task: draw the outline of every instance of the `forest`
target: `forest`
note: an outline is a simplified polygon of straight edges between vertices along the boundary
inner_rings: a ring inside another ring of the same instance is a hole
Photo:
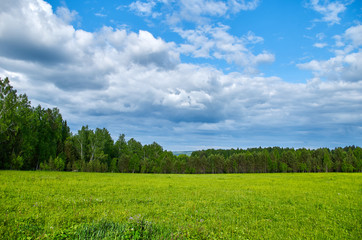
[[[0,169],[23,170],[81,171],[86,172],[112,172],[135,173],[186,173],[190,174],[237,173],[263,173],[286,172],[362,172],[362,148],[357,146],[340,147],[333,149],[326,148],[312,149],[302,149],[271,147],[267,148],[231,149],[227,150],[219,149],[211,149],[192,152],[191,156],[183,154],[177,155],[165,150],[157,143],[143,145],[133,138],[127,140],[124,134],[120,135],[116,141],[113,140],[108,130],[104,128],[91,129],[87,126],[83,126],[77,133],[72,133],[68,125],[57,108],[45,109],[40,106],[33,107],[25,94],[20,94],[12,87],[8,78],[0,79]]]

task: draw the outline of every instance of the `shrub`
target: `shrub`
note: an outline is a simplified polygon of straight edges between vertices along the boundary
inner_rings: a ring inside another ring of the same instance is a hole
[[[58,156],[58,158],[57,156],[54,160],[54,169],[51,170],[63,171],[65,167],[65,163],[63,159],[62,158]]]

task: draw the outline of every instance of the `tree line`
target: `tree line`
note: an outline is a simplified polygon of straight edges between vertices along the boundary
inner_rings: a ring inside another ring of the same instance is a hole
[[[219,150],[211,149],[192,152],[191,156],[183,154],[176,156],[171,152],[165,150],[157,143],[143,145],[133,138],[127,140],[122,133],[115,142],[108,131],[106,128],[93,130],[84,125],[77,133],[73,134],[57,108],[45,109],[40,106],[33,108],[25,94],[20,94],[11,86],[8,78],[0,79],[0,169],[76,171],[99,172],[148,173],[258,173],[285,172],[362,172],[362,148],[353,146],[333,149],[323,148],[316,149],[271,148],[258,148]]]

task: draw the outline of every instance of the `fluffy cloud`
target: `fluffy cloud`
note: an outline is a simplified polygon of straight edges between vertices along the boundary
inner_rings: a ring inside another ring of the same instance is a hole
[[[335,24],[339,24],[339,23],[341,19],[338,15],[342,13],[347,9],[346,6],[350,3],[332,2],[328,1],[324,1],[321,4],[319,0],[311,0],[308,6],[319,13],[323,15],[322,19],[319,21],[323,21],[328,23],[332,25]]]
[[[270,63],[274,61],[274,55],[265,51],[256,55],[249,50],[247,46],[251,44],[261,43],[264,39],[250,32],[246,35],[239,38],[231,35],[227,31],[230,27],[220,24],[217,26],[210,26],[208,25],[199,27],[195,30],[187,30],[177,29],[175,30],[180,36],[186,40],[186,43],[181,45],[179,49],[182,54],[190,54],[195,57],[223,59],[230,63],[234,63],[245,68],[247,70],[251,70],[255,71],[255,67],[261,63]]]
[[[61,18],[64,22],[69,24],[77,18],[78,14],[75,10],[71,11],[67,8],[65,7],[58,7],[56,11],[56,15]]]
[[[320,42],[316,43],[312,46],[319,48],[323,48],[327,46],[329,44],[325,43],[318,43]]]
[[[253,0],[249,1],[241,0],[229,0],[228,3],[229,8],[234,12],[238,12],[242,10],[244,11],[248,10],[252,10],[256,9],[259,5],[260,4],[260,0]]]
[[[124,30],[104,28],[99,32],[92,33],[81,30],[76,30],[64,20],[53,13],[50,5],[42,1],[24,1],[17,4],[21,5],[10,9],[0,9],[0,61],[3,68],[13,71],[23,71],[37,79],[45,81],[53,81],[58,87],[77,90],[107,88],[109,76],[117,71],[117,66],[135,64],[167,69],[172,68],[179,62],[178,52],[172,51],[173,43],[167,43],[147,32],[143,31],[137,33],[128,33]]]
[[[344,35],[346,39],[347,39],[351,40],[354,47],[357,47],[362,46],[362,25],[359,25],[351,27],[346,30]]]
[[[343,35],[339,36],[333,36],[337,40],[336,45],[335,56],[327,60],[313,60],[309,62],[297,65],[299,68],[312,71],[316,78],[322,78],[335,81],[357,81],[357,82],[362,80],[362,63],[360,59],[362,59],[362,50],[360,47],[362,44],[362,25],[357,25],[351,27],[347,29]],[[321,46],[313,45],[316,47],[323,47]]]
[[[156,4],[156,2],[154,1],[150,1],[146,2],[136,1],[137,2],[132,2],[129,6],[129,8],[133,11],[134,11],[138,14],[144,16],[148,16],[152,15],[153,6],[154,8]]]
[[[254,10],[259,6],[260,0],[230,0],[226,1],[212,0],[182,0],[178,1],[158,0],[145,0],[141,1],[132,2],[128,7],[139,15],[143,16],[162,17],[166,19],[169,24],[174,25],[178,24],[183,21],[186,21],[204,24],[208,22],[214,17],[219,17],[240,12],[241,11]],[[166,13],[157,12],[156,7],[158,5],[163,6],[165,11],[167,9]]]
[[[263,42],[263,38],[255,35],[252,31],[241,37],[233,36],[228,33],[229,27],[220,23],[211,24],[216,21],[215,18],[223,17],[243,11],[252,10],[258,7],[260,0],[248,0],[250,1],[240,0],[221,1],[213,0],[198,0],[162,1],[148,0],[146,1],[136,1],[129,5],[130,9],[140,15],[147,16],[159,17],[164,20],[171,29],[182,37],[186,41],[177,48],[181,54],[191,55],[197,58],[220,59],[224,60],[228,63],[244,67],[245,72],[257,72],[256,67],[261,63],[270,63],[274,61],[274,55],[265,50],[258,54],[252,53],[247,45],[260,43]],[[195,24],[194,28],[184,29],[184,22],[191,22]],[[156,5],[165,6],[164,10],[167,9],[164,13],[157,12]]]
[[[75,130],[83,124],[88,124],[93,127],[107,127],[115,137],[120,131],[145,141],[149,138],[157,141],[168,148],[175,149],[173,144],[186,146],[196,135],[201,144],[213,146],[209,136],[217,135],[219,144],[225,140],[225,144],[248,146],[246,141],[253,141],[262,144],[272,143],[283,146],[287,143],[273,141],[275,134],[280,139],[290,139],[290,135],[299,142],[293,146],[311,144],[305,136],[318,133],[327,133],[324,138],[337,140],[348,131],[352,131],[356,140],[361,134],[362,85],[358,74],[362,68],[358,60],[362,58],[362,51],[355,51],[325,62],[311,62],[299,67],[318,72],[322,75],[329,75],[328,69],[336,69],[349,79],[339,77],[332,81],[323,82],[316,78],[308,83],[288,83],[277,77],[267,77],[236,73],[226,74],[212,67],[181,63],[179,56],[180,48],[173,43],[167,42],[145,31],[133,32],[105,27],[97,32],[88,32],[74,29],[68,22],[54,13],[49,4],[37,0],[5,1],[0,13],[0,77],[9,76],[14,86],[22,92],[26,92],[34,104],[41,104],[45,107],[57,106]],[[181,46],[182,52],[196,53],[200,57],[222,58],[245,66],[254,66],[262,62],[271,62],[275,57],[266,51],[255,55],[247,49],[247,45],[260,43],[264,40],[251,32],[239,38],[229,35],[225,26],[199,28],[196,32],[178,31],[187,40],[187,44]],[[342,38],[355,45],[359,45],[357,28],[350,28]]]
[[[181,0],[180,3],[180,11],[178,12],[173,12],[173,17],[175,22],[175,18],[180,18],[180,20],[184,20],[198,22],[205,21],[205,17],[220,16],[225,15],[228,9],[227,6],[224,2],[220,1],[212,1],[214,0],[209,1],[201,0],[203,1],[197,0]]]
[[[360,52],[348,54],[344,56],[340,55],[329,59],[330,60],[321,61],[313,60],[307,63],[297,65],[302,69],[309,70],[313,71],[315,77],[329,79],[327,80],[342,81],[362,81],[362,64],[360,60],[362,57],[362,51],[358,51]]]

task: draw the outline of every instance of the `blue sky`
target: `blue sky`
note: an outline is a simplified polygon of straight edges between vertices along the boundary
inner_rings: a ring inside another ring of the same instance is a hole
[[[26,92],[33,105],[40,104],[44,107],[58,107],[74,132],[87,123],[91,128],[106,127],[116,139],[121,132],[129,138],[133,137],[145,144],[155,141],[169,150],[194,150],[204,148],[241,148],[262,146],[303,147],[311,148],[362,145],[362,2],[357,0],[323,1],[314,0],[296,1],[228,0],[141,0],[137,1],[57,0],[3,0],[0,5],[0,77],[8,76],[15,87],[21,92]]]

